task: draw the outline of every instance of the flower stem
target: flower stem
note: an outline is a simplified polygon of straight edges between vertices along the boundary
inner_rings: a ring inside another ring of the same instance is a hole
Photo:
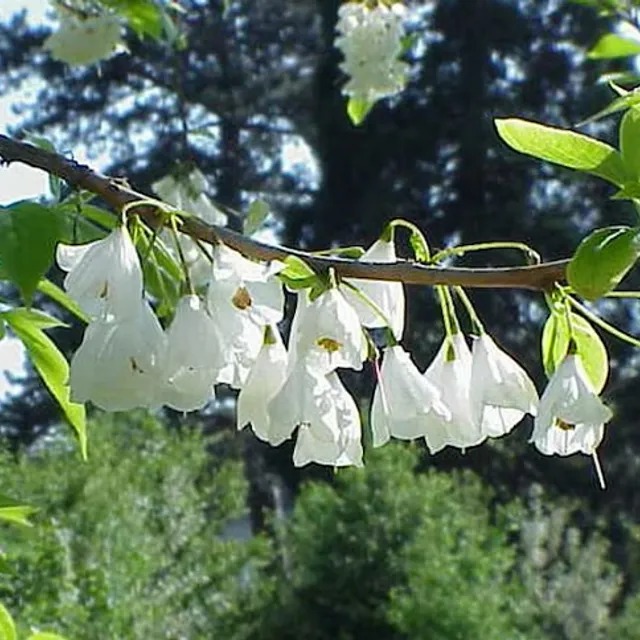
[[[625,342],[637,347],[640,347],[640,340],[632,336],[612,325],[598,316],[576,300],[569,296],[567,298],[570,304],[584,315],[595,324],[612,335]]]
[[[500,241],[498,242],[491,242],[457,246],[441,250],[434,255],[430,262],[434,263],[449,257],[456,256],[461,256],[469,252],[488,250],[505,249],[513,249],[521,251],[527,256],[527,264],[541,264],[541,258],[539,254],[525,243],[512,241]]]
[[[465,307],[472,323],[480,335],[485,333],[484,327],[470,299],[462,287],[458,286],[453,288]]]
[[[377,304],[368,296],[364,293],[356,286],[350,282],[346,281],[342,281],[341,285],[354,292],[355,295],[365,304],[370,307],[373,312],[381,318],[387,328],[393,333],[389,319],[387,317]]]
[[[171,229],[175,247],[179,257],[180,262],[182,266],[185,277],[185,282],[187,289],[190,294],[195,294],[195,290],[192,282],[190,276],[188,265],[186,261],[182,247],[179,241],[177,225],[175,216],[171,216]]]
[[[431,262],[429,246],[425,236],[418,226],[405,219],[398,218],[391,221],[387,226],[388,229],[393,229],[397,227],[402,227],[407,229],[411,232],[410,243],[414,251],[415,260],[419,262],[429,263]]]
[[[442,313],[445,330],[447,337],[450,337],[460,332],[460,329],[455,310],[449,289],[447,287],[437,286],[436,288],[438,295]]]

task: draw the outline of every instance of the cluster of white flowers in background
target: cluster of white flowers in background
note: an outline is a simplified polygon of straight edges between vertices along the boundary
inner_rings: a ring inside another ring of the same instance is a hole
[[[365,329],[387,328],[387,346],[383,347],[381,366],[374,358],[377,380],[369,420],[374,446],[380,446],[392,437],[408,440],[423,438],[432,454],[449,445],[464,450],[489,438],[505,435],[528,413],[536,417],[531,440],[543,454],[568,455],[579,452],[594,456],[612,412],[598,399],[577,354],[571,351],[558,367],[539,402],[534,384],[519,364],[484,333],[474,338],[471,350],[463,334],[455,330],[446,336],[431,365],[422,374],[400,344],[404,330],[405,298],[402,283],[354,280],[337,282],[312,298],[308,289],[299,290],[286,348],[278,326],[284,318],[285,293],[279,274],[285,263],[253,261],[220,242],[213,247],[206,285],[180,299],[172,321],[164,331],[144,296],[142,266],[126,226],[120,226],[103,240],[76,246],[58,245],[57,262],[67,273],[63,286],[91,318],[82,343],[70,362],[71,399],[91,402],[108,411],[166,405],[183,412],[200,409],[214,399],[214,386],[222,383],[238,389],[237,427],[251,426],[258,437],[276,446],[297,432],[294,464],[362,465],[362,418],[355,402],[339,378],[339,369],[361,370],[373,351]],[[396,258],[394,242],[384,234],[362,257],[362,261],[393,262]]]
[[[397,58],[402,54],[404,30],[403,21],[407,11],[406,7],[398,2],[391,3],[377,2],[371,8],[368,2],[348,2],[340,5],[336,29],[339,35],[335,40],[335,46],[343,52],[344,60],[339,67],[350,77],[343,89],[343,93],[363,101],[372,103],[382,98],[396,94],[403,89],[407,81],[408,65]]]
[[[73,6],[66,6],[55,3],[60,21],[58,29],[45,40],[43,48],[51,53],[52,57],[71,66],[92,64],[108,57],[118,51],[125,49],[121,36],[122,24],[116,15],[105,13],[98,15],[83,15],[82,8],[75,10]]]

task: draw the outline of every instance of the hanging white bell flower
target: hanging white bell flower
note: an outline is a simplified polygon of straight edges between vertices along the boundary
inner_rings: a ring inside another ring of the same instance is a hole
[[[589,455],[594,454],[604,435],[604,424],[612,418],[612,411],[604,405],[596,393],[585,371],[579,355],[569,353],[557,368],[550,380],[540,400],[531,440],[539,451],[547,456],[555,454],[566,456],[579,452]]]
[[[137,313],[143,294],[143,274],[139,258],[126,226],[122,225],[113,230],[108,236],[101,240],[80,245],[72,245],[58,244],[56,252],[57,263],[62,270],[68,272],[64,280],[64,287],[68,293],[79,305],[85,313],[94,318],[102,318],[108,313],[120,318]]]
[[[470,392],[472,416],[479,423],[482,432],[491,437],[497,437],[507,434],[528,413],[535,416],[538,402],[538,395],[534,384],[522,367],[510,356],[496,345],[493,339],[484,333],[475,339],[472,349],[472,358]]]
[[[277,327],[273,326],[266,327],[262,347],[242,389],[239,394],[237,402],[237,426],[239,430],[250,423],[256,437],[266,441],[271,441],[269,415],[267,409],[269,403],[282,387],[287,376],[288,360],[287,353]]]
[[[135,311],[123,319],[102,319],[91,322],[86,329],[82,343],[71,360],[69,381],[72,400],[76,402],[92,401],[96,406],[108,411],[124,411],[139,407],[156,407],[157,390],[162,382],[160,363],[164,362],[164,351],[166,347],[165,335],[155,315],[146,301],[139,299]]]
[[[43,48],[49,51],[54,59],[73,66],[80,65],[89,65],[109,57],[116,52],[124,49],[121,33],[121,24],[116,16],[110,15],[91,16],[83,19],[66,12],[62,14],[59,28],[45,40]]]
[[[161,403],[180,411],[193,411],[201,408],[214,398],[214,383],[219,372],[225,364],[221,337],[215,324],[207,313],[201,300],[197,295],[187,295],[179,301],[173,321],[166,332],[167,340],[166,354],[162,364],[162,373],[165,383],[160,392]]]
[[[480,423],[473,417],[470,399],[471,365],[471,355],[463,334],[457,333],[450,337],[446,338],[433,361],[423,376],[440,391],[444,403],[451,411],[452,417],[444,429],[431,429],[425,440],[432,454],[448,445],[464,449],[481,443],[487,437],[480,428]]]
[[[154,183],[151,187],[161,199],[181,211],[195,215],[207,223],[222,226],[227,224],[228,216],[219,210],[206,194],[207,188],[207,182],[204,176],[198,169],[194,169],[190,174],[179,178],[169,175]],[[183,253],[192,281],[198,285],[206,283],[210,274],[211,263],[191,237],[179,232],[177,238]],[[161,233],[161,237],[169,249],[173,252],[175,243],[171,231],[164,229]]]
[[[378,313],[357,294],[345,286],[341,288],[347,300],[354,307],[362,325],[368,328],[379,328],[387,326],[388,322],[396,340],[401,340],[403,333],[405,317],[405,300],[403,284],[399,282],[389,282],[358,279],[345,279],[345,283],[348,282],[355,286],[359,291],[363,295],[376,305],[383,317]],[[360,262],[393,263],[397,260],[394,241],[380,238],[360,258]]]
[[[310,367],[306,361],[298,359],[293,364],[283,385],[269,403],[267,408],[269,423],[269,442],[276,446],[290,438],[295,428],[303,423],[312,427],[315,438],[328,442],[335,442],[337,430],[337,416],[332,387],[326,376],[314,368]]]
[[[406,13],[406,6],[396,2],[390,7],[380,1],[371,9],[366,2],[346,2],[341,5],[338,12],[339,17],[336,29],[340,35],[335,40],[335,46],[341,50],[345,58],[340,67],[350,77],[342,92],[363,101],[372,102],[384,97],[394,95],[403,89],[407,80],[408,64],[397,59],[402,51],[404,31],[403,20]]]
[[[409,440],[420,437],[428,437],[432,431],[445,429],[444,423],[449,422],[452,418],[450,409],[441,401],[441,392],[421,374],[406,351],[399,344],[385,349],[371,409],[371,426],[374,446],[378,447],[386,443],[391,437]]]
[[[326,291],[309,303],[301,317],[296,335],[292,335],[291,339],[296,341],[296,358],[305,358],[322,373],[326,374],[340,367],[350,368],[360,370],[367,355],[367,345],[358,316],[339,289],[334,287]]]
[[[330,440],[325,439],[324,434],[317,436],[314,422],[300,424],[293,456],[294,465],[300,467],[312,462],[320,464],[335,466],[362,466],[361,420],[357,405],[340,380],[334,371],[325,378],[329,384],[329,397],[335,408],[334,438]]]

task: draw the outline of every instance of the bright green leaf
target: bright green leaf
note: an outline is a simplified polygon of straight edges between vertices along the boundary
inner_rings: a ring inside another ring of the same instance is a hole
[[[577,124],[577,126],[582,126],[617,112],[622,111],[640,103],[640,91],[634,90],[617,97],[607,106],[592,116]]]
[[[159,39],[162,35],[163,26],[161,11],[152,0],[102,0],[104,4],[111,7],[126,19],[130,27],[137,33],[139,37],[150,36],[155,39]]]
[[[621,226],[600,228],[593,232],[581,242],[569,264],[567,271],[567,275],[569,283],[579,295],[589,300],[594,300],[604,295],[615,288],[635,263],[640,253],[639,229]]]
[[[354,125],[359,126],[363,122],[375,103],[356,98],[350,97],[347,104],[347,113],[351,121]]]
[[[596,392],[599,393],[604,387],[608,374],[608,357],[606,349],[601,339],[589,322],[581,316],[571,313],[571,324],[578,352],[588,376]],[[545,324],[542,337],[542,356],[546,375],[550,377],[567,354],[570,336],[567,318],[564,313],[552,313]]]
[[[66,309],[83,322],[88,323],[90,318],[85,314],[77,303],[62,289],[58,285],[45,278],[39,282],[37,290],[46,295]]]
[[[270,213],[270,207],[264,200],[256,199],[250,204],[246,219],[244,220],[243,229],[245,235],[250,236],[259,228]]]
[[[14,204],[9,207],[0,207],[0,262],[9,279],[15,283],[26,303],[30,304],[38,283],[53,263],[56,245],[62,230],[59,216],[49,208],[35,203],[25,201]]]
[[[543,125],[519,119],[496,119],[496,126],[499,134],[506,143],[517,151],[570,168],[587,172],[605,179],[620,186],[629,180],[621,156],[616,149],[601,141],[572,131]]]
[[[640,107],[632,107],[626,112],[621,121],[619,135],[619,142],[622,159],[629,175],[637,180],[640,180]]]
[[[289,255],[284,261],[286,268],[277,274],[293,280],[300,280],[311,277],[316,275],[312,268],[307,265],[303,260],[293,255]]]
[[[0,640],[17,640],[17,636],[15,624],[11,615],[5,607],[0,603]]]
[[[23,343],[36,369],[64,412],[66,418],[76,431],[83,459],[87,456],[86,418],[84,405],[71,402],[68,384],[69,370],[68,363],[53,341],[45,335],[42,329],[47,327],[42,318],[38,319],[39,315],[46,316],[24,308],[17,308],[2,313],[2,317],[9,325],[14,333]]]
[[[616,34],[606,34],[600,38],[598,42],[588,51],[587,56],[592,59],[607,59],[631,56],[640,54],[640,42],[632,39],[620,36]]]
[[[29,636],[26,640],[67,640],[62,636],[56,634],[48,632],[38,632]]]

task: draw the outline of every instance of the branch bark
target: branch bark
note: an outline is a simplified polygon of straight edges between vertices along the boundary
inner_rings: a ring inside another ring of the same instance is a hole
[[[564,282],[568,260],[549,262],[534,266],[472,269],[466,268],[443,268],[418,264],[410,261],[399,261],[395,263],[366,263],[351,259],[332,257],[321,257],[296,249],[262,243],[225,228],[205,223],[195,217],[184,218],[181,231],[208,244],[215,244],[219,240],[249,257],[262,260],[284,259],[291,255],[299,257],[316,270],[335,269],[336,274],[341,277],[388,281],[400,281],[406,284],[459,286],[473,288],[510,288],[536,290],[551,290],[556,282]],[[5,136],[0,134],[0,157],[4,163],[19,162],[60,177],[74,187],[84,189],[97,195],[117,211],[130,204],[148,197],[131,189],[121,181],[97,173],[89,167],[63,156]],[[137,215],[154,229],[161,224],[161,214],[155,206],[145,205],[131,209],[131,215]]]

